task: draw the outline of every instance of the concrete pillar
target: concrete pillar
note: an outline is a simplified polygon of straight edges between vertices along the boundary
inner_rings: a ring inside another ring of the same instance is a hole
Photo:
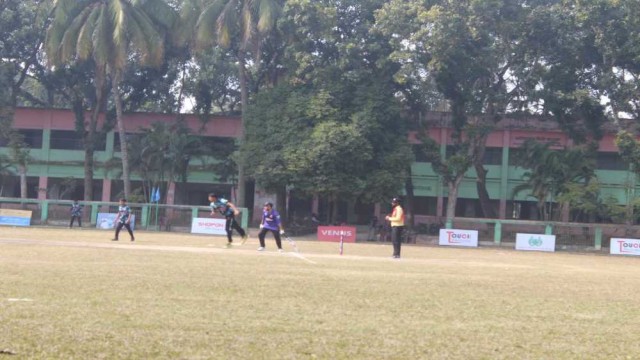
[[[47,164],[45,168],[45,171],[49,171],[50,152],[51,130],[52,129],[44,128],[43,131],[42,146],[41,148],[42,152],[41,152],[43,157]]]

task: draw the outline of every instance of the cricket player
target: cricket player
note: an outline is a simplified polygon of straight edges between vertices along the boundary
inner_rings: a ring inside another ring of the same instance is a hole
[[[247,233],[245,231],[237,222],[235,218],[240,213],[235,205],[222,197],[218,197],[218,195],[214,193],[210,193],[208,197],[211,209],[211,215],[214,216],[216,209],[226,219],[225,228],[228,240],[227,247],[231,247],[233,242],[232,235],[234,229],[241,235],[242,239],[241,245],[245,243],[248,237]]]
[[[279,252],[283,252],[281,241],[281,234],[284,234],[284,229],[280,217],[280,215],[277,210],[273,209],[273,205],[270,201],[264,204],[263,210],[263,214],[260,226],[260,232],[258,236],[260,244],[258,251],[265,251],[265,236],[268,231],[272,232],[276,241],[276,243]]]
[[[118,241],[119,233],[123,226],[128,230],[132,242],[135,241],[134,235],[132,229],[130,225],[131,217],[131,210],[127,203],[126,199],[122,198],[119,202],[119,208],[117,216],[115,222],[116,225],[115,238],[112,239],[112,241]]]

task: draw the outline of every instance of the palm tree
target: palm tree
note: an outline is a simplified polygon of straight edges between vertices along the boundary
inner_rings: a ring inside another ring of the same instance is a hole
[[[125,68],[130,60],[134,59],[143,65],[159,66],[163,61],[165,37],[168,31],[174,27],[177,16],[169,5],[162,0],[55,0],[52,21],[47,31],[46,44],[46,53],[51,64],[55,65],[91,59],[95,64],[95,84],[97,98],[101,99],[101,92],[107,74],[111,78],[116,110],[117,126],[121,144],[121,152],[125,198],[131,194],[129,159],[125,129],[122,115],[123,111],[122,97],[119,89]],[[94,109],[92,121],[96,119],[98,109]]]
[[[281,14],[284,0],[188,0],[183,4],[181,17],[185,19],[182,23],[189,24],[194,22],[189,20],[197,19],[195,23],[195,47],[199,49],[216,44],[226,48],[232,48],[237,56],[241,97],[241,108],[243,127],[245,123],[244,116],[247,112],[249,94],[248,89],[248,59],[256,66],[260,65],[261,44],[270,31],[274,28],[276,20]],[[245,206],[245,172],[243,164],[238,164],[238,191],[236,203],[240,206]],[[245,131],[240,139],[242,143]]]
[[[204,155],[205,152],[198,137],[191,134],[189,129],[181,119],[174,124],[168,125],[162,121],[151,124],[150,128],[144,130],[137,136],[137,140],[132,145],[133,152],[131,162],[148,190],[165,182],[187,181],[190,159]],[[144,191],[148,199],[148,191]]]
[[[537,205],[542,219],[546,221],[553,219],[554,203],[558,197],[568,192],[572,184],[580,184],[587,186],[595,177],[595,162],[593,156],[595,149],[591,143],[586,149],[580,148],[573,148],[566,150],[554,150],[550,149],[551,144],[544,144],[528,140],[522,145],[523,152],[516,162],[518,166],[528,169],[523,175],[524,183],[515,187],[512,192],[512,197],[523,191],[528,190],[530,195],[537,200]]]

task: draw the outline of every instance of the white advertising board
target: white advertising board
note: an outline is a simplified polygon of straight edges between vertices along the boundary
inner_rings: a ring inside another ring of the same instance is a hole
[[[225,226],[226,220],[217,218],[192,218],[191,233],[201,234],[222,235],[226,235]]]
[[[115,222],[117,217],[117,213],[98,213],[97,218],[96,224],[96,228],[101,229],[111,229],[115,228],[117,224]],[[133,231],[135,229],[135,215],[131,213],[131,218],[130,225]]]
[[[478,247],[478,231],[474,230],[441,229],[440,228],[439,239],[439,245],[452,246]]]
[[[640,256],[640,239],[613,238],[611,238],[610,247],[610,254],[619,255],[631,255]]]
[[[554,235],[532,234],[524,233],[516,233],[516,250],[536,251],[555,252],[556,236]]]

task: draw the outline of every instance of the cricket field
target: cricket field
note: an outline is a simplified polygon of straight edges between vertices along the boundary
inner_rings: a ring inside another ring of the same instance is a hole
[[[401,261],[392,259],[390,244],[345,244],[343,256],[339,255],[338,245],[296,238],[300,252],[297,256],[285,240],[285,253],[277,253],[274,240],[268,235],[266,252],[257,252],[257,240],[254,236],[244,245],[225,249],[226,238],[173,233],[137,232],[134,244],[123,231],[119,242],[112,242],[110,230],[1,227],[0,232],[0,359],[636,359],[640,358],[640,259],[589,254],[520,252],[502,248],[467,249],[403,245]]]

